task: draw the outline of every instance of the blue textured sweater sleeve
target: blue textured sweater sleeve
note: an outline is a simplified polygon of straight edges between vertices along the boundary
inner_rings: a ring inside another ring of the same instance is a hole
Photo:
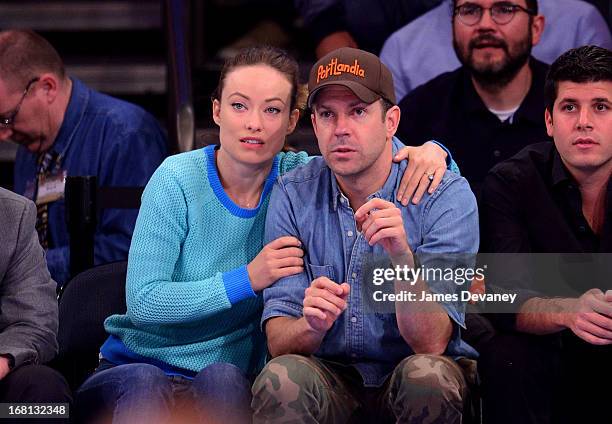
[[[452,155],[449,149],[441,143],[433,139],[426,142],[431,142],[435,144],[443,150],[447,155],[446,160],[447,168],[449,171],[454,173],[458,175],[462,175],[461,174],[460,170],[457,164],[452,157]],[[400,143],[405,144],[400,140],[398,139]],[[418,147],[422,147],[422,144],[421,146]]]
[[[236,269],[223,273],[223,281],[229,301],[233,304],[245,299],[256,296],[252,289],[252,285],[248,273],[246,264]]]
[[[282,175],[296,168],[309,162],[314,156],[309,156],[304,150],[299,152],[282,152],[279,154],[280,158],[279,165],[279,174]]]
[[[222,273],[218,272],[202,281],[173,281],[173,274],[184,241],[188,234],[187,201],[181,187],[172,170],[163,164],[152,177],[143,194],[142,203],[130,249],[126,287],[128,315],[135,325],[141,325],[165,323],[185,323],[198,321],[219,311],[230,308],[231,304]]]

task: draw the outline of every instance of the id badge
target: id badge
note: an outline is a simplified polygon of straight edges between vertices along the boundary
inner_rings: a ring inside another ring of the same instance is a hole
[[[59,200],[64,197],[64,194],[67,171],[61,169],[60,172],[44,177],[40,177],[38,183],[38,188],[36,200],[36,205],[41,205]]]

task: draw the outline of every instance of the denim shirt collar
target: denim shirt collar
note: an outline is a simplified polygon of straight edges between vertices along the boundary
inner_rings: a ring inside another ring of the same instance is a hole
[[[75,134],[78,130],[80,124],[86,111],[90,96],[90,91],[80,80],[71,77],[72,87],[70,98],[61,126],[55,141],[52,147],[56,152],[60,154],[60,158],[64,157],[66,152],[70,146]]]
[[[393,197],[397,183],[398,178],[401,177],[397,171],[397,169],[401,164],[392,161],[389,175],[382,188],[366,197],[368,201],[374,198],[381,198],[388,201],[393,202]],[[331,192],[332,196],[331,201],[333,210],[337,211],[339,201],[343,198],[348,199],[341,190],[338,184],[335,174],[330,169],[331,179]],[[404,145],[395,135],[392,139],[392,156],[394,157]]]

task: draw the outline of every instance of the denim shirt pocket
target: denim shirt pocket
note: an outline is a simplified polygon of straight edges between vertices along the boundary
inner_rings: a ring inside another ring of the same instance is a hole
[[[321,277],[326,277],[335,282],[336,282],[334,268],[330,265],[314,265],[307,262],[307,266],[311,282],[315,279]]]

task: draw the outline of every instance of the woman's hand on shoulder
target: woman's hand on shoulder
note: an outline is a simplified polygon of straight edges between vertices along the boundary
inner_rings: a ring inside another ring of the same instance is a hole
[[[441,181],[447,168],[446,159],[448,155],[442,148],[432,141],[428,141],[421,146],[415,147],[408,146],[401,149],[394,158],[395,163],[405,159],[409,160],[396,195],[396,197],[405,207],[411,199],[414,204],[418,204],[423,195],[427,189],[429,194],[433,193],[437,188]]]

